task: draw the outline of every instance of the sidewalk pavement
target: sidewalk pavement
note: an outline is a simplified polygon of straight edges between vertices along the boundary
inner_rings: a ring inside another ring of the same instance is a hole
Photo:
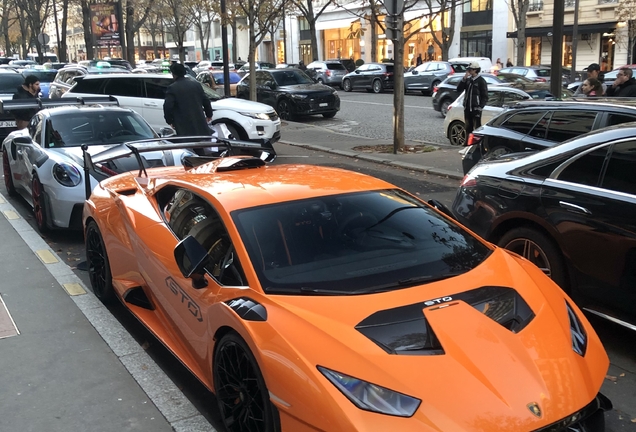
[[[324,127],[284,120],[282,126],[280,143],[352,157],[367,161],[375,162],[460,180],[464,177],[461,161],[460,147],[435,143],[429,143],[436,150],[429,152],[396,154],[353,150],[358,146],[394,145],[392,140],[381,140],[357,136],[333,131]],[[427,144],[426,142],[405,140],[405,147]]]
[[[0,431],[13,432],[119,432],[126,431],[157,432],[168,431],[209,432],[215,430],[123,327],[70,269],[0,194],[0,390]]]

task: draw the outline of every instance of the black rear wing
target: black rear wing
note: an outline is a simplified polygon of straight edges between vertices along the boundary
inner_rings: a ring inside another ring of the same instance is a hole
[[[66,106],[80,106],[95,105],[110,106],[112,105],[119,106],[118,100],[112,96],[87,96],[83,97],[68,98],[52,99],[42,99],[38,98],[24,99],[20,99],[0,101],[0,113],[4,113],[17,110],[41,109]]]
[[[190,136],[188,137],[170,137],[150,139],[127,142],[117,145],[95,155],[91,156],[86,145],[82,145],[83,157],[86,200],[90,199],[91,190],[91,173],[98,181],[120,173],[105,169],[100,165],[114,160],[134,156],[137,162],[138,176],[144,175],[148,177],[145,164],[141,154],[147,152],[173,150],[194,150],[198,149],[212,151],[212,156],[188,156],[183,162],[192,167],[227,156],[248,155],[255,159],[260,159],[263,163],[272,161],[277,157],[270,140],[264,140],[258,142],[231,140],[221,140],[208,136]]]

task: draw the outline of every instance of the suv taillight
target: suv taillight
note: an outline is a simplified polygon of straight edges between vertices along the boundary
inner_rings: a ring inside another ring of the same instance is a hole
[[[461,182],[460,187],[474,187],[477,185],[476,178],[470,175],[470,173],[465,175]]]
[[[438,91],[438,87],[436,86],[434,87],[433,88],[433,93],[436,93]]]
[[[468,137],[467,144],[465,145],[470,146],[475,145],[480,143],[480,142],[483,138],[483,136],[479,135],[475,135],[474,133],[470,133]]]
[[[325,72],[326,76],[330,77],[331,75],[331,70],[327,69]]]
[[[393,73],[391,72],[386,72],[382,74],[384,75],[382,76],[388,77],[393,76]]]
[[[451,76],[449,75],[453,75],[455,74],[455,70],[451,67],[451,70],[448,75]]]
[[[544,78],[539,77],[534,80],[537,82],[546,82],[548,81]]]

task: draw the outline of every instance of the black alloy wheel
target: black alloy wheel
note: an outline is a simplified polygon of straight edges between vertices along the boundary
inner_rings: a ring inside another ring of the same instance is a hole
[[[342,89],[346,92],[350,92],[352,91],[352,87],[350,79],[344,79],[342,83]]]
[[[380,80],[379,79],[375,79],[373,82],[372,87],[373,92],[377,94],[377,93],[381,93],[383,90],[382,84]]]
[[[111,303],[115,298],[115,294],[112,283],[112,277],[107,253],[101,233],[95,221],[90,221],[86,227],[85,240],[85,244],[88,273],[92,288],[95,296],[105,304]]]
[[[7,148],[3,153],[3,165],[4,181],[7,192],[9,196],[13,197],[17,196],[17,194],[13,181],[10,165],[7,152]]]
[[[277,112],[280,118],[284,120],[292,120],[293,118],[292,107],[290,102],[286,99],[282,99],[278,102],[277,107]]]
[[[337,111],[333,111],[333,112],[324,113],[322,114],[324,118],[334,118],[337,113]]]
[[[451,145],[455,145],[462,146],[466,143],[466,131],[463,123],[459,121],[455,121],[449,126],[448,133],[448,137]]]
[[[43,186],[39,180],[38,176],[34,173],[32,181],[32,201],[36,223],[39,231],[42,233],[46,233],[49,229],[47,219],[48,217],[45,202],[44,194],[44,190]]]
[[[222,337],[215,348],[213,371],[215,392],[223,420],[228,432],[274,432],[281,428],[275,426],[274,408],[269,399],[269,393],[257,363],[246,342],[236,332],[231,332]]]
[[[497,243],[499,246],[514,252],[528,260],[534,264],[563,289],[567,290],[568,287],[565,268],[561,254],[554,242],[538,230],[528,227],[519,227],[506,232]]]

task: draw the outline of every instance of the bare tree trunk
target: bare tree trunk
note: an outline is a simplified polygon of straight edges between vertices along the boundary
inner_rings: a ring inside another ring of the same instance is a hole
[[[84,39],[85,45],[86,59],[91,59],[95,58],[93,43],[93,37],[91,25],[90,6],[89,0],[81,0],[82,20],[82,25],[84,32]]]
[[[126,0],[125,17],[126,15],[125,30],[125,38],[120,36],[120,40],[122,48],[122,54],[125,59],[129,61],[133,68],[135,67],[135,55],[134,36],[135,30],[134,26],[135,22],[134,17],[135,10],[133,5],[130,0]]]
[[[257,100],[256,90],[255,67],[255,53],[256,49],[255,32],[253,14],[248,17],[249,23],[249,55],[248,59],[250,64],[250,72],[249,88],[250,100],[255,101]]]
[[[9,24],[8,26],[9,18],[9,10],[8,12],[9,0],[2,0],[2,9],[4,13],[1,18],[0,22],[2,26],[2,30],[3,36],[5,40],[5,54],[8,58],[11,51],[11,43],[9,33]]]
[[[316,18],[314,17],[313,4],[312,0],[308,0],[307,3],[308,16],[312,18],[307,20],[308,21],[311,38],[312,61],[319,59],[318,46],[316,33]]]
[[[378,40],[377,27],[377,22],[375,13],[372,13],[370,18],[371,34],[371,61],[374,62],[378,61],[377,56],[377,44]]]
[[[61,38],[59,44],[58,61],[63,62],[68,62],[67,32],[68,22],[68,6],[69,0],[63,0],[63,15],[61,25]]]
[[[238,58],[238,46],[237,28],[238,28],[236,20],[236,16],[234,16],[231,23],[232,33],[232,49],[233,59],[232,57],[233,62],[236,62]]]
[[[393,92],[394,96],[394,113],[393,117],[394,135],[394,154],[404,147],[404,69],[403,65],[404,53],[404,33],[398,30],[397,35],[397,39],[393,41],[394,45],[394,88]],[[398,17],[397,28],[402,30],[404,22],[403,13]]]

